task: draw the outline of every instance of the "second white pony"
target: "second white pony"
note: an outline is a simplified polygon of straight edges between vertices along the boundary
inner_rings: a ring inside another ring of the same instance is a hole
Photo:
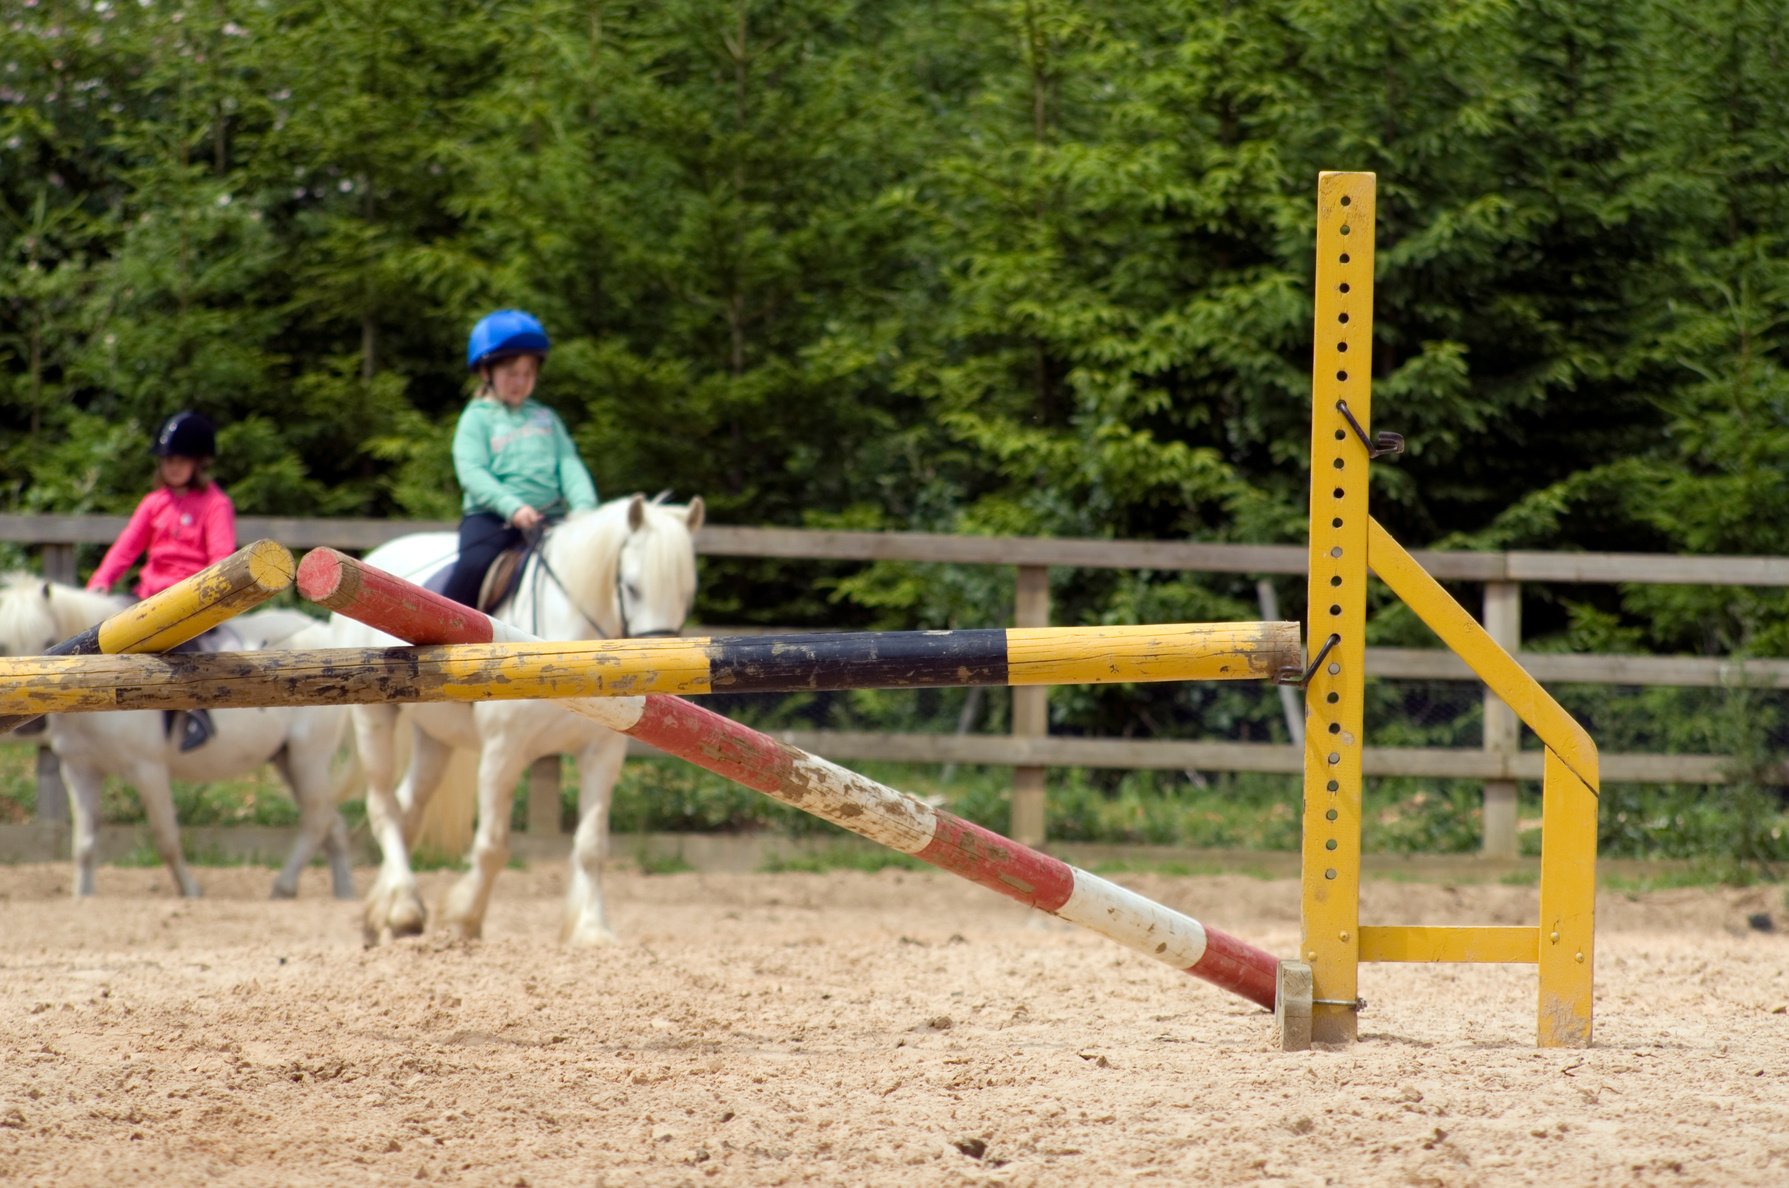
[[[610,793],[625,756],[626,738],[547,700],[472,704],[358,705],[352,711],[358,753],[365,779],[368,821],[382,854],[381,868],[365,902],[363,925],[368,944],[421,933],[428,919],[409,862],[409,846],[454,747],[478,752],[477,824],[467,871],[449,891],[438,923],[464,939],[480,936],[494,881],[507,861],[511,800],[522,771],[542,755],[574,754],[580,778],[579,821],[573,843],[563,937],[575,945],[613,942],[600,893]],[[699,496],[685,505],[666,505],[634,495],[570,517],[550,531],[525,568],[516,592],[496,616],[531,635],[557,640],[677,635],[689,613],[696,586],[693,537],[705,515]],[[450,562],[457,543],[450,532],[401,537],[369,553],[367,563],[420,585]],[[332,621],[335,644],[353,647],[392,646],[393,638],[338,615]],[[409,768],[397,783],[395,735],[406,719],[412,732]]]
[[[94,894],[100,802],[105,776],[116,776],[136,789],[157,849],[182,895],[197,896],[201,890],[182,855],[170,780],[206,782],[239,777],[272,762],[291,790],[300,813],[298,835],[272,890],[275,898],[296,895],[300,873],[321,846],[330,861],[333,892],[340,899],[354,896],[346,827],[337,809],[333,763],[348,715],[343,706],[213,709],[218,732],[200,748],[184,753],[167,733],[161,711],[118,711],[52,715],[45,722],[69,790],[76,896]],[[18,655],[38,654],[123,608],[123,601],[19,573],[0,583],[0,651]],[[328,626],[295,610],[268,610],[241,616],[228,625],[244,649],[326,647]]]

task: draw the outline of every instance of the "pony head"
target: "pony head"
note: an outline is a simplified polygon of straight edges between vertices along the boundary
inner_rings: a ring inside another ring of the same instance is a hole
[[[601,635],[615,638],[678,634],[689,614],[696,589],[694,535],[705,518],[704,502],[697,496],[684,505],[668,504],[636,494],[570,517],[549,536],[549,562],[581,621],[552,633],[552,637]]]

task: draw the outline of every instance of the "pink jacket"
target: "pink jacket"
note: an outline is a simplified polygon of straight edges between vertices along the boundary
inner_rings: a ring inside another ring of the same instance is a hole
[[[107,591],[147,548],[147,556],[134,591],[139,599],[153,595],[232,553],[236,549],[233,505],[221,488],[212,482],[201,489],[178,492],[164,486],[152,492],[140,502],[123,532],[108,551],[86,585],[89,590]]]

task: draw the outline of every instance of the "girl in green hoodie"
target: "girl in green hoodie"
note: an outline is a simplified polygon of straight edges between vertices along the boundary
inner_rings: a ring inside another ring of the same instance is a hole
[[[480,389],[461,414],[453,442],[453,463],[463,494],[458,557],[443,593],[468,606],[475,605],[485,571],[496,557],[551,518],[597,506],[596,488],[557,413],[530,397],[551,344],[540,322],[521,310],[498,310],[479,320],[468,339],[468,367],[480,376]]]

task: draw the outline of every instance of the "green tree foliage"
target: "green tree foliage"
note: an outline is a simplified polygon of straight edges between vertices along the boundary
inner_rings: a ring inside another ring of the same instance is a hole
[[[484,309],[516,304],[543,316],[557,343],[541,394],[564,413],[603,490],[702,492],[722,522],[1291,542],[1303,534],[1313,185],[1320,169],[1373,169],[1380,177],[1375,421],[1409,436],[1409,454],[1373,470],[1381,517],[1412,545],[1789,553],[1784,305],[1789,301],[1789,35],[1772,0],[1326,0],[1225,5],[1133,0],[882,0],[513,0],[477,6],[422,0],[18,0],[0,21],[0,491],[14,510],[123,510],[143,491],[145,435],[174,407],[199,406],[223,424],[221,475],[245,512],[449,517],[455,509],[447,436],[467,390],[463,334]],[[731,562],[710,567],[705,612],[714,619],[904,626],[997,621],[1008,612],[1008,578],[884,567],[821,573]],[[1637,590],[1539,609],[1530,628],[1582,644],[1618,637],[1661,649],[1784,651],[1781,600]],[[1255,592],[1241,583],[1138,573],[1078,579],[1055,590],[1059,620],[1103,621],[1166,612],[1249,616]]]

